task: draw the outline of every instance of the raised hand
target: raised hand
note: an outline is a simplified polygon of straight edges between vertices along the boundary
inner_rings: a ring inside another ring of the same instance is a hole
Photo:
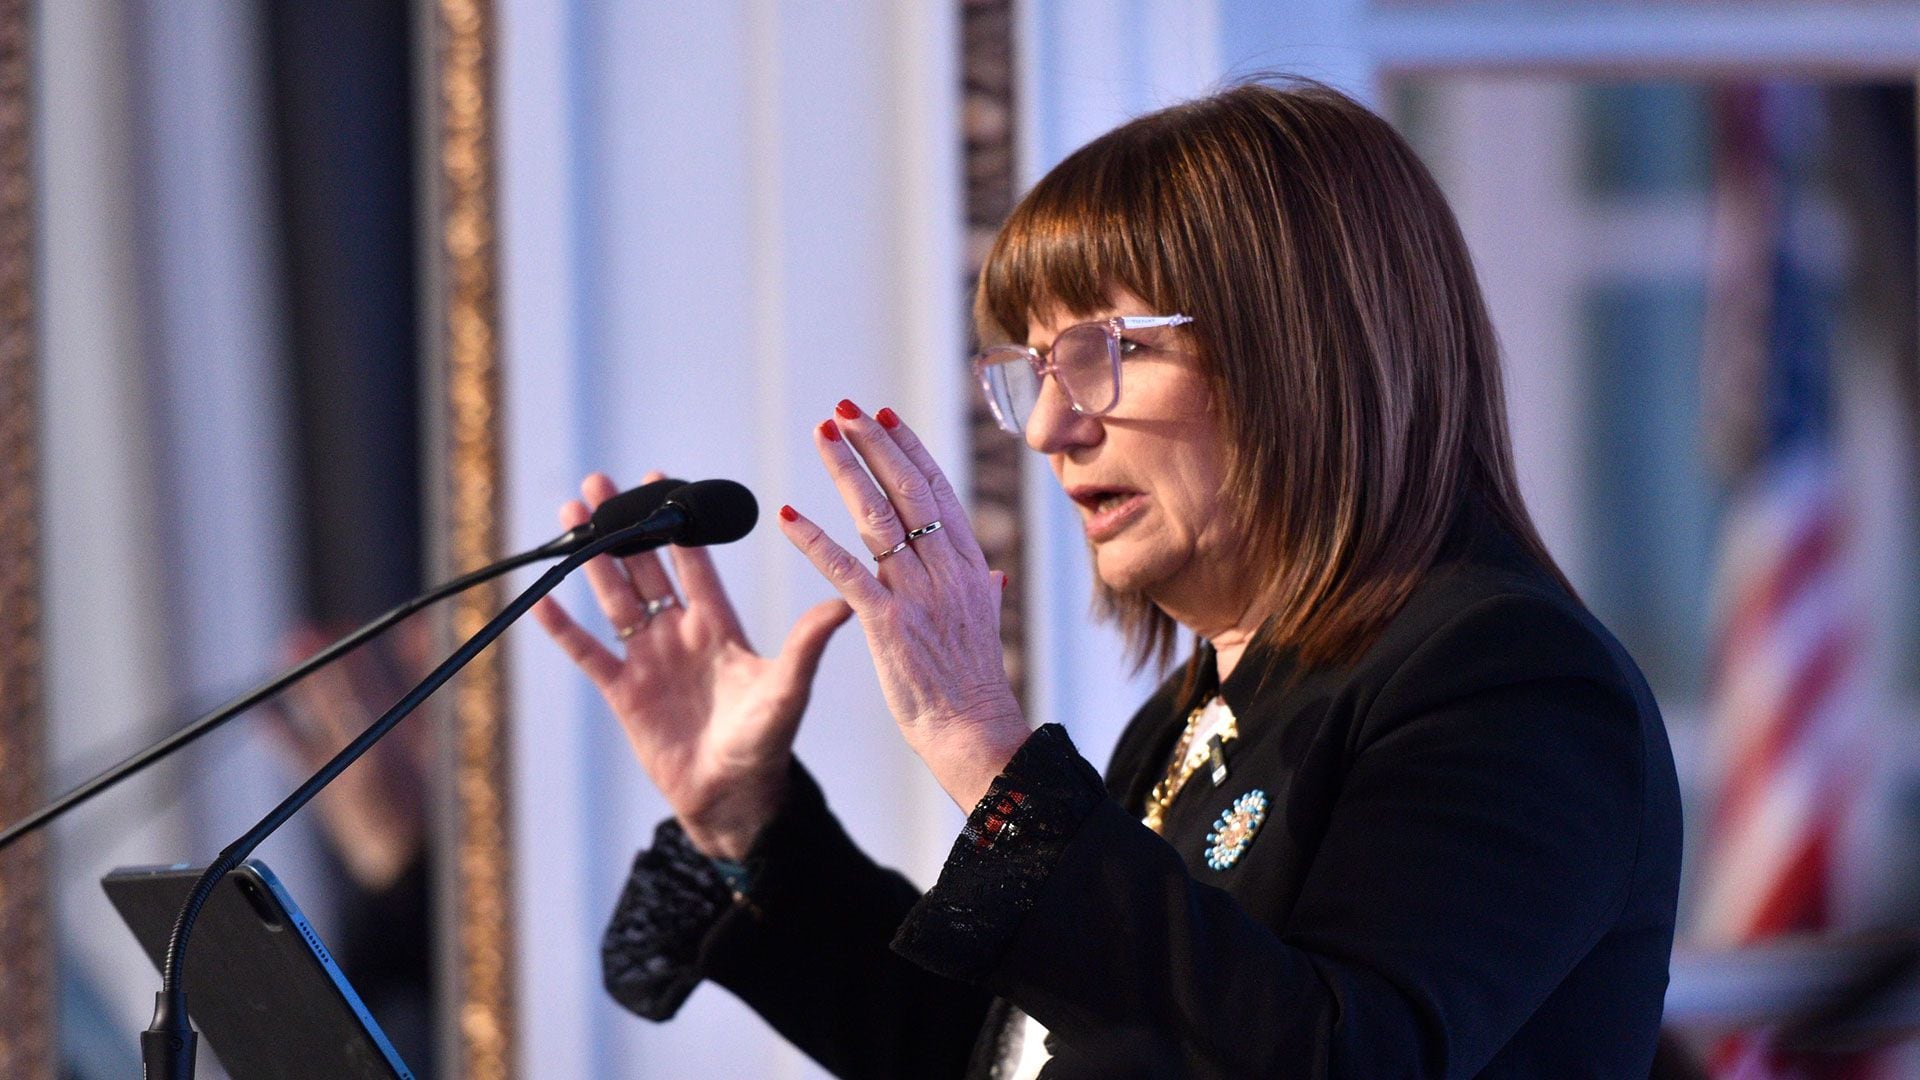
[[[776,656],[758,656],[749,645],[708,553],[703,548],[669,548],[684,597],[678,594],[658,553],[597,558],[584,567],[591,589],[624,646],[624,656],[616,655],[549,597],[533,607],[533,616],[595,684],[619,720],[636,755],[696,847],[710,855],[739,860],[778,807],[785,791],[793,743],[826,642],[851,612],[841,600],[826,601],[801,614]],[[561,524],[568,529],[589,519],[592,508],[617,491],[609,477],[595,473],[582,482],[583,501],[570,501],[560,509]]]
[[[869,551],[865,558],[849,553],[810,520],[787,506],[780,513],[782,531],[841,593],[864,627],[889,708],[907,741],[963,810],[972,808],[1029,733],[1005,672],[999,636],[1000,604],[1005,577],[989,569],[955,491],[916,435],[889,408],[870,418],[849,401],[842,401],[832,418],[816,429],[815,443]]]

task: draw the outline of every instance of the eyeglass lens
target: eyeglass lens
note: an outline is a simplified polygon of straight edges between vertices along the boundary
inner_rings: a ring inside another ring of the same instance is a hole
[[[1060,387],[1074,407],[1083,413],[1099,415],[1113,408],[1118,390],[1110,337],[1103,323],[1078,324],[1061,333],[1052,345],[1048,357]],[[982,369],[985,392],[1002,426],[1014,433],[1023,433],[1040,395],[1042,381],[1025,350],[1009,349],[997,353]]]

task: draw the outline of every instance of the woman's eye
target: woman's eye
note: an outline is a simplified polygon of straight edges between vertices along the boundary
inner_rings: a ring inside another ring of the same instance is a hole
[[[1128,337],[1119,338],[1119,351],[1123,358],[1144,350],[1148,347],[1144,343]]]

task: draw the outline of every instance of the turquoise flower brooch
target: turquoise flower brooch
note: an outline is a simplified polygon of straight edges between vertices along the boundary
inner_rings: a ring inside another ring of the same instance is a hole
[[[1266,818],[1270,800],[1263,790],[1253,789],[1235,799],[1231,807],[1218,818],[1207,838],[1209,846],[1206,852],[1206,865],[1217,871],[1228,869],[1237,862]]]

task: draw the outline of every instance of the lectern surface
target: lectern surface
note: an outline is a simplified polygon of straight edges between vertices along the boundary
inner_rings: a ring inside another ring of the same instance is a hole
[[[414,1080],[409,1071],[285,889],[264,863],[250,859],[223,879],[200,914],[187,953],[185,975],[190,1017],[202,1036],[202,1050],[211,1049],[234,1080]],[[176,915],[203,869],[181,866],[120,868],[101,879],[107,895],[158,969],[162,965]]]

